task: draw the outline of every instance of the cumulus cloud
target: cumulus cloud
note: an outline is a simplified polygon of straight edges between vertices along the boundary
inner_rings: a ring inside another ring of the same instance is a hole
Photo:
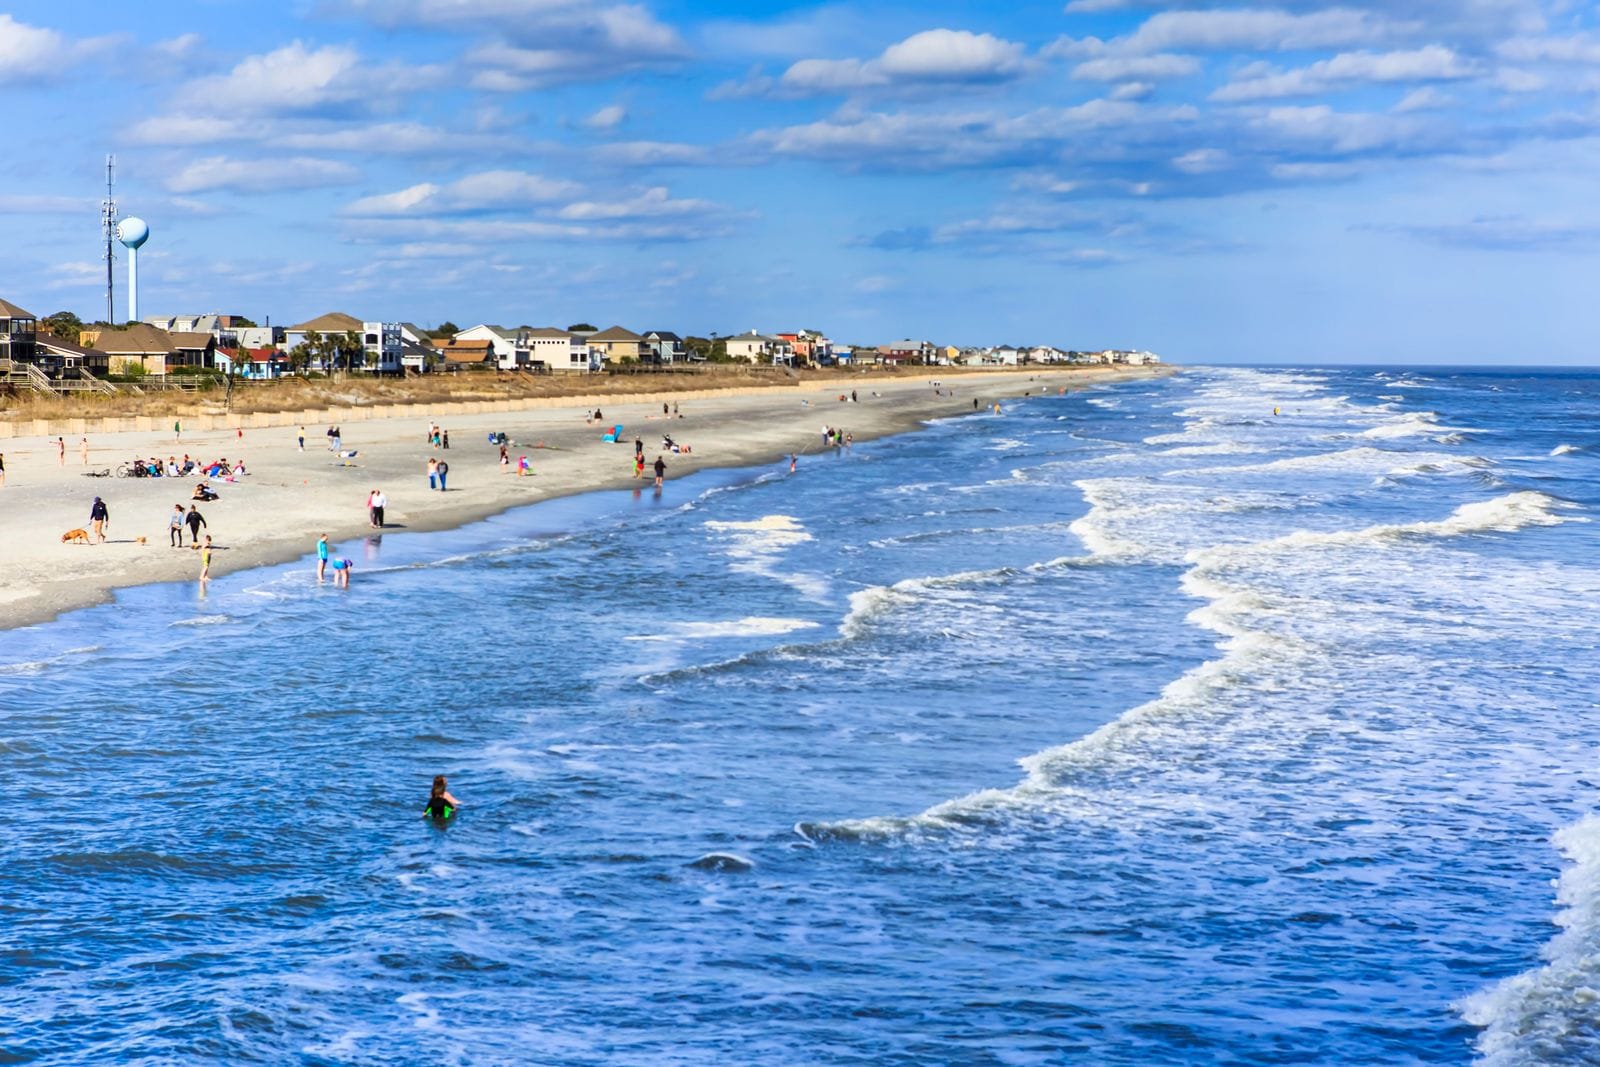
[[[621,105],[613,104],[599,109],[590,115],[583,121],[583,125],[593,130],[611,130],[621,125],[627,118],[627,110]]]
[[[357,170],[348,164],[310,157],[239,159],[216,156],[196,160],[179,169],[165,180],[167,188],[176,194],[220,190],[260,193],[303,189],[350,183],[359,177]]]
[[[717,205],[705,200],[687,198],[673,199],[665,187],[653,187],[627,198],[609,201],[582,201],[568,204],[556,213],[559,219],[583,221],[695,216],[711,214],[720,210]]]
[[[1414,50],[1377,53],[1363,51],[1340,54],[1295,70],[1256,72],[1237,78],[1213,92],[1210,98],[1220,102],[1235,102],[1321,94],[1366,84],[1456,80],[1470,77],[1477,73],[1475,66],[1444,46],[1431,45]]]
[[[745,83],[722,87],[719,93],[724,96],[773,94],[787,96],[825,95],[902,86],[997,83],[1011,80],[1025,73],[1030,67],[1024,46],[988,34],[939,28],[920,32],[887,47],[879,56],[868,59],[803,59],[793,64],[775,81],[754,73]]]
[[[466,214],[522,208],[534,203],[549,202],[577,194],[579,187],[571,182],[520,171],[490,171],[466,176],[448,184],[421,183],[390,193],[365,197],[348,205],[342,213],[357,217],[400,217],[430,215]]]
[[[488,91],[519,92],[561,83],[607,79],[622,71],[683,61],[692,54],[676,29],[660,21],[646,6],[628,3],[594,4],[578,0],[326,0],[323,8],[388,27],[412,26],[483,34],[490,39],[467,55],[473,87]]]
[[[296,41],[270,52],[247,57],[226,74],[198,78],[178,94],[179,110],[190,114],[235,116],[240,115],[310,114],[347,111],[366,112],[382,106],[396,97],[437,83],[443,76],[442,68],[417,65],[376,64],[351,47],[333,45],[315,48]]]
[[[589,150],[589,156],[613,165],[630,166],[681,165],[688,166],[705,165],[713,162],[713,152],[704,146],[686,143],[649,141],[628,141],[604,144]]]
[[[18,21],[8,14],[0,13],[0,85],[42,80],[54,80],[70,69],[115,43],[109,36],[75,41],[56,30],[29,25]]]
[[[1201,64],[1195,57],[1173,54],[1155,54],[1151,55],[1106,56],[1088,60],[1077,65],[1072,72],[1073,80],[1108,81],[1152,81],[1189,76],[1200,72]]]

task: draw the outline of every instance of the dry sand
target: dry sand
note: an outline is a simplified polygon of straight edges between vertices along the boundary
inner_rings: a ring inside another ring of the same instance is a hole
[[[358,452],[346,467],[327,447],[326,425],[307,425],[305,453],[298,451],[295,427],[187,433],[177,442],[170,432],[102,434],[91,437],[88,467],[80,462],[78,438],[69,439],[63,467],[53,438],[15,438],[2,442],[6,481],[0,489],[0,544],[4,544],[4,579],[0,583],[0,627],[31,625],[109,599],[112,590],[137,584],[197,579],[200,553],[169,547],[168,521],[175,503],[188,508],[195,479],[123,479],[84,476],[141,457],[244,458],[249,474],[234,483],[213,480],[219,500],[197,504],[216,546],[211,576],[308,557],[322,531],[335,543],[369,533],[365,503],[370,489],[381,488],[388,497],[386,522],[391,530],[445,530],[538,500],[600,489],[638,487],[633,475],[634,437],[644,440],[647,484],[665,432],[693,452],[667,455],[667,484],[699,468],[755,465],[820,450],[823,425],[848,429],[857,442],[917,427],[925,418],[973,413],[973,398],[984,402],[1170,372],[1170,368],[1086,368],[966,374],[942,380],[946,396],[937,396],[928,383],[939,376],[935,367],[924,380],[827,383],[817,390],[773,389],[770,394],[680,401],[682,418],[663,418],[660,401],[605,404],[604,422],[624,424],[624,443],[607,444],[579,407],[453,416],[438,421],[450,434],[451,449],[437,453],[424,442],[431,417],[425,406],[410,416],[345,424],[344,447]],[[62,544],[65,531],[88,527],[93,497],[103,496],[111,513],[106,544]],[[429,491],[425,467],[430,455],[449,460],[448,492]],[[512,474],[502,474],[489,432],[502,431],[514,440]],[[519,455],[529,456],[532,477],[516,477],[514,470]],[[840,403],[837,393],[855,386],[860,403]]]

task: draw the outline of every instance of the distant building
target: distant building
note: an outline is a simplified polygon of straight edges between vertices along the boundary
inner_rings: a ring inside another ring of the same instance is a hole
[[[283,343],[286,349],[292,350],[305,342],[308,334],[314,332],[320,335],[341,335],[349,333],[361,333],[364,322],[350,315],[339,312],[331,312],[299,324],[286,327]]]
[[[613,326],[607,329],[591,334],[587,339],[589,346],[600,350],[602,361],[642,360],[645,356],[647,348],[645,337],[619,326]]]
[[[450,371],[459,371],[475,366],[497,366],[496,356],[493,341],[486,339],[472,339],[466,340],[453,338],[435,339],[433,343],[439,354],[443,369]]]
[[[361,323],[361,335],[364,357],[364,370],[368,373],[383,376],[401,376],[405,371],[402,363],[403,347],[400,324],[396,322],[384,322],[370,321]]]
[[[892,364],[907,363],[927,364],[933,361],[935,347],[931,342],[905,339],[878,347],[880,362]]]
[[[37,361],[37,318],[31,313],[0,298],[0,358],[13,360],[22,363],[33,363]]]
[[[731,358],[748,360],[755,363],[792,364],[795,350],[789,341],[752,331],[728,337],[725,341],[727,355]]]
[[[179,356],[171,334],[146,323],[136,323],[124,329],[84,330],[80,337],[88,346],[106,354],[109,374],[133,374],[135,366],[143,374],[159,376],[169,374],[172,368],[179,365]]]
[[[530,360],[529,351],[522,330],[509,330],[497,325],[482,324],[458,332],[453,336],[458,340],[489,340],[494,348],[497,366],[503,370],[519,370],[528,368]]]
[[[687,356],[686,344],[678,334],[668,331],[648,331],[643,336],[646,348],[646,361],[659,364],[668,365],[686,360]]]
[[[531,368],[537,372],[558,373],[587,373],[598,368],[597,358],[584,336],[569,330],[550,328],[537,328],[524,331]]]

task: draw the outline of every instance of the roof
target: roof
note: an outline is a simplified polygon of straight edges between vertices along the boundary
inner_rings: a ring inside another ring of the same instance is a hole
[[[642,336],[619,326],[613,326],[605,330],[590,335],[588,339],[592,342],[627,341],[637,342],[644,340]]]
[[[736,341],[745,341],[769,343],[773,343],[776,339],[766,335],[760,334],[753,330],[744,333],[725,338],[725,341],[731,342]]]
[[[890,343],[882,347],[890,350],[901,351],[919,351],[927,342],[909,339],[902,339]]]
[[[479,330],[487,330],[502,340],[515,341],[517,333],[507,330],[501,326],[493,324],[479,324],[457,332],[454,336],[459,338],[464,334]]]
[[[552,338],[565,338],[570,339],[579,335],[572,331],[552,328],[537,328],[524,331],[524,335],[529,339]]]
[[[38,317],[31,313],[3,299],[0,299],[0,314],[8,318],[26,318],[35,319]]]
[[[38,346],[61,355],[74,355],[83,356],[91,354],[92,350],[71,342],[45,331],[40,331],[37,335],[36,339]]]
[[[170,354],[176,350],[171,335],[162,330],[144,323],[136,323],[125,329],[102,329],[93,347],[99,351],[111,354],[133,355]]]
[[[453,338],[434,338],[434,346],[447,363],[485,363],[494,358],[494,341],[457,341]]]
[[[173,333],[169,335],[174,349],[183,350],[205,349],[214,343],[214,337],[208,332],[192,332],[190,333]]]
[[[352,331],[360,331],[363,327],[363,322],[345,313],[331,312],[288,328],[290,331],[299,332],[312,331],[342,333]]]
[[[658,340],[680,342],[683,340],[680,336],[673,332],[667,331],[650,331],[643,335],[647,338],[654,338]]]

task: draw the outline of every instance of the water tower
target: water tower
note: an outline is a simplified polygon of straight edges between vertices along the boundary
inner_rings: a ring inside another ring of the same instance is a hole
[[[150,233],[148,225],[142,220],[136,217],[129,217],[120,221],[116,227],[116,235],[119,241],[130,250],[129,259],[129,275],[128,320],[138,321],[138,249],[148,240]]]

